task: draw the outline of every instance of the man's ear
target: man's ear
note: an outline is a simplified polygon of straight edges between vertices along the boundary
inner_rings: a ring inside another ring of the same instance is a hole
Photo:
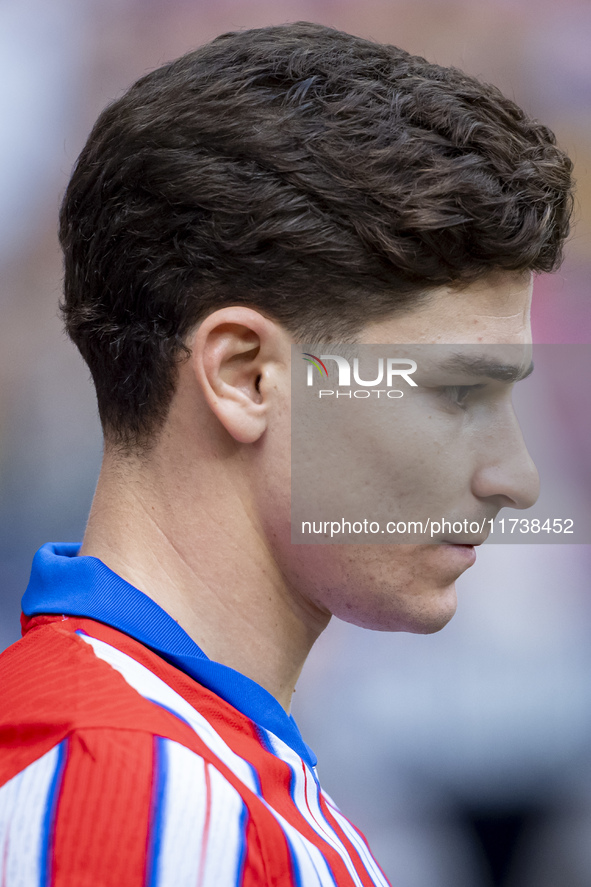
[[[209,315],[198,327],[191,343],[191,362],[197,379],[212,411],[233,438],[242,443],[253,443],[261,437],[267,426],[269,409],[273,392],[278,390],[276,374],[286,365],[286,350],[289,357],[289,343],[287,334],[275,323],[254,310],[246,307],[234,306],[221,309]]]

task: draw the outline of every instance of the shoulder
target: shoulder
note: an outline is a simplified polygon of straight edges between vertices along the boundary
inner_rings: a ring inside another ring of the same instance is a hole
[[[208,720],[151,669],[150,652],[146,651],[144,665],[116,647],[94,637],[77,635],[68,624],[54,621],[36,628],[0,657],[0,858],[27,883],[42,883],[43,870],[55,885],[168,884],[233,884],[267,884],[265,857],[285,857],[282,831],[255,793],[257,778],[252,766],[230,750]]]
[[[86,625],[89,635],[76,620],[58,620],[36,627],[0,659],[0,869],[12,873],[7,883],[51,883],[53,887],[113,887],[200,885],[204,887],[246,887],[385,883],[354,874],[366,871],[367,848],[358,834],[325,805],[314,777],[300,758],[277,739],[272,753],[238,712],[146,648],[106,626]]]
[[[55,747],[76,731],[99,730],[118,730],[150,735],[172,731],[172,736],[182,741],[184,736],[192,738],[191,732],[178,719],[137,692],[116,669],[95,655],[93,648],[74,630],[75,624],[48,621],[36,626],[0,656],[0,785]]]
[[[246,873],[257,875],[251,883],[266,883],[265,867],[259,849],[258,830],[239,791],[215,767],[193,751],[173,740],[126,729],[82,728],[71,732],[67,738],[30,764],[0,788],[0,858],[17,883],[51,883],[59,887],[124,885],[197,884],[226,885],[247,884]]]

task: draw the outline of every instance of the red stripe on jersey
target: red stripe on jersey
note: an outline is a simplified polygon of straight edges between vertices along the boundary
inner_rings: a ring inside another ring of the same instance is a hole
[[[1,887],[6,887],[7,883],[7,867],[10,844],[10,823],[8,826],[8,833],[5,842],[2,865],[2,872]]]
[[[57,809],[51,853],[51,887],[81,887],[99,885],[103,887],[144,887],[153,766],[153,741],[151,735],[121,730],[104,730],[88,729],[77,731],[68,741],[68,752]]]
[[[344,882],[352,878],[347,867],[340,854],[331,848],[322,849],[326,859],[330,862],[332,871],[337,875],[336,880],[339,884],[342,877]],[[369,887],[373,887],[373,882],[368,877],[367,872],[363,866],[361,872],[357,865],[357,855],[351,843],[343,833],[341,829],[336,832],[340,838],[345,849],[348,851],[356,871],[360,876],[361,882]],[[308,791],[309,789],[308,778],[303,760],[302,763],[302,769],[304,776],[306,791],[305,803],[310,816],[317,822],[318,818],[312,810],[308,800]],[[325,815],[325,811],[322,806],[322,794],[318,791],[319,805],[321,813]],[[324,831],[329,831],[329,825],[321,820],[319,824]],[[317,792],[316,783],[312,787],[312,791]],[[318,836],[315,841],[318,842]],[[332,854],[334,854],[334,862]]]
[[[260,827],[256,820],[249,817],[246,829],[246,840],[247,852],[243,867],[242,881],[239,887],[261,887],[265,885],[276,887],[298,887],[293,871],[291,856],[284,833],[274,820],[274,827],[261,832]],[[264,844],[261,843],[261,834],[264,834]]]
[[[363,884],[369,887],[374,887],[374,882],[369,875],[359,853],[338,822],[332,812],[330,807],[321,792],[320,799],[321,808],[324,814],[330,824],[345,846],[349,851],[351,859],[360,878]],[[341,813],[341,815],[356,833],[367,849],[368,856],[370,856],[376,868],[382,875],[386,884],[390,883],[382,869],[369,849],[366,838],[360,830],[350,822],[350,820]]]
[[[211,778],[209,769],[209,765],[206,761],[204,766],[206,797],[206,808],[201,849],[201,855],[198,879],[198,887],[202,885],[208,848],[211,814],[211,805],[212,801],[211,794]]]

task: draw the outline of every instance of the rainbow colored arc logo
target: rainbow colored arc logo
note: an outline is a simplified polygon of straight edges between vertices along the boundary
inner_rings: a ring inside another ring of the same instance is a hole
[[[320,375],[328,377],[328,373],[325,365],[320,358],[312,354],[304,353],[303,359],[307,362],[315,366],[320,373]]]

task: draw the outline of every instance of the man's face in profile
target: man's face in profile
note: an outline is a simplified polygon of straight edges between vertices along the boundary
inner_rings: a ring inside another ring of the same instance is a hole
[[[432,357],[422,361],[416,377],[420,387],[406,401],[406,422],[400,420],[388,436],[368,421],[362,429],[368,442],[360,473],[353,469],[346,480],[341,471],[341,487],[364,486],[366,503],[368,493],[396,518],[452,517],[484,520],[495,516],[501,507],[528,508],[538,497],[538,475],[523,443],[511,404],[512,379],[494,378],[494,365],[514,365],[518,378],[526,374],[529,367],[531,276],[507,272],[458,290],[440,288],[416,309],[365,327],[358,338],[360,345],[418,344],[442,346],[434,349],[422,348]],[[452,616],[456,607],[455,581],[475,560],[474,548],[462,543],[483,541],[486,531],[470,536],[441,532],[428,544],[364,544],[288,545],[277,553],[281,564],[306,606],[314,606],[357,624],[376,629],[428,632],[441,628]],[[460,363],[453,355],[480,354],[478,361]],[[453,349],[453,345],[475,345],[475,349]],[[327,484],[338,492],[338,485],[325,478]],[[385,487],[383,476],[395,479]],[[492,367],[492,376],[487,375],[487,364]]]

